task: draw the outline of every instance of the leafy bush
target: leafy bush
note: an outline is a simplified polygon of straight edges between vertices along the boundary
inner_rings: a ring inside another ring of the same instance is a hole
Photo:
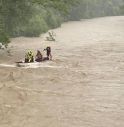
[[[49,10],[48,10],[46,15],[45,20],[47,23],[50,29],[51,28],[55,28],[60,26],[62,22],[62,18],[63,17],[59,16],[59,14],[56,14],[58,13],[54,11],[56,10],[51,9]]]
[[[38,15],[34,16],[36,17],[31,17],[33,18],[29,20],[29,22],[25,27],[23,33],[24,31],[23,35],[26,36],[34,37],[38,36],[42,33],[47,31],[48,29],[48,27],[46,23],[42,17]]]
[[[6,48],[8,45],[8,43],[10,43],[9,37],[6,33],[2,32],[0,34],[0,42],[4,45],[5,45]]]

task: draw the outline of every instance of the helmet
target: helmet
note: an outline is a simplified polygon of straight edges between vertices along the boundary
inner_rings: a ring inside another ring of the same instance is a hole
[[[33,53],[30,49],[28,52],[29,55],[33,55]]]

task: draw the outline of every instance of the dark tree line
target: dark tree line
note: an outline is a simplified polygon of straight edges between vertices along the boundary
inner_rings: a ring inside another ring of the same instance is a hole
[[[124,0],[123,1],[120,7],[120,12],[123,16],[124,14]]]
[[[123,14],[124,8],[122,1],[123,0],[29,0],[0,0],[0,42],[9,42],[9,37],[26,36],[38,36],[42,33],[47,31],[52,28],[55,28],[60,26],[62,22],[69,20],[78,20],[82,18],[90,18],[102,16],[118,15]]]

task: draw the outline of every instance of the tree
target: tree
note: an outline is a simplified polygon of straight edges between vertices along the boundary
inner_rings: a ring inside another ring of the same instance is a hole
[[[12,37],[19,36],[39,36],[42,32],[46,32],[48,29],[55,28],[59,26],[60,26],[63,21],[72,20],[79,20],[83,18],[89,18],[103,16],[115,15],[119,15],[120,13],[119,11],[120,3],[122,3],[122,0],[71,0],[22,0],[0,0],[0,37],[1,35],[0,40],[1,42],[3,37],[4,36],[8,38],[8,36]],[[123,15],[124,11],[124,6],[121,6],[121,12]]]

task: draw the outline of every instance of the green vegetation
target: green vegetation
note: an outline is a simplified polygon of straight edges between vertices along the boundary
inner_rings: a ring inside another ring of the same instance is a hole
[[[123,2],[120,7],[120,12],[123,16],[124,14],[124,0],[123,1]]]
[[[31,1],[25,0],[0,0],[0,42],[7,44],[9,41],[9,37],[26,36],[32,37],[34,36],[38,36],[42,33],[47,31],[50,29],[55,28],[60,26],[62,22],[69,20],[79,20],[82,18],[90,18],[102,16],[118,15],[123,14],[124,8],[124,6],[122,6],[122,0],[29,0]]]
[[[78,20],[82,18],[90,18],[97,17],[110,16],[114,16],[122,14],[120,12],[120,7],[122,3],[122,0],[81,0],[80,3],[80,5],[72,9],[70,13],[69,18],[71,20],[76,20],[74,19]]]
[[[4,32],[2,33],[1,31],[0,35],[0,39],[2,44],[5,45],[6,49],[8,45],[9,42],[10,44],[10,41],[8,35]]]

